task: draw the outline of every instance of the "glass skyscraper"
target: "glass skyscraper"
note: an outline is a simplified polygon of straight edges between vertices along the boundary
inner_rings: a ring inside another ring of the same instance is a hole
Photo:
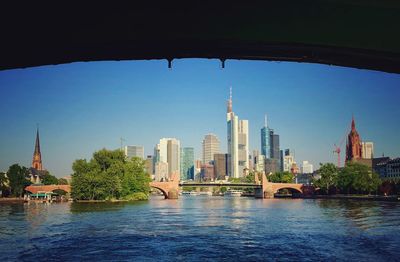
[[[194,148],[192,147],[183,147],[185,148],[181,148],[181,166],[180,179],[184,181],[185,180],[194,179]]]

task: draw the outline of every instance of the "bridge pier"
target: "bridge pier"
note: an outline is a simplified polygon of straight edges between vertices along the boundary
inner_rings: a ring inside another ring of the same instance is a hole
[[[178,191],[175,189],[171,189],[168,193],[168,197],[165,198],[169,199],[178,199],[179,195]]]

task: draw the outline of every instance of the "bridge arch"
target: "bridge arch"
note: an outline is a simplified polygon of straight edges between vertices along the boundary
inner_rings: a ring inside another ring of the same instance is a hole
[[[162,192],[166,200],[168,197],[168,192],[163,188],[159,186],[155,186],[150,184],[151,189],[152,188],[157,189]]]
[[[277,183],[273,183],[273,193],[275,194],[279,192],[277,191],[284,189],[288,189],[296,192],[301,194],[305,193],[303,191],[303,185],[301,184],[295,184]]]

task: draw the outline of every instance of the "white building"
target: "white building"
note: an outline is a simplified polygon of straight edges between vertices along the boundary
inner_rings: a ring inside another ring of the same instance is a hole
[[[155,181],[164,181],[169,177],[168,174],[168,163],[164,162],[157,162],[155,165]]]
[[[169,177],[172,173],[174,173],[180,174],[180,141],[174,138],[161,138],[159,144],[155,146],[156,158],[156,163],[159,162],[168,163],[168,173]]]
[[[283,171],[288,172],[290,172],[292,167],[293,163],[295,163],[295,160],[293,155],[289,154],[290,155],[285,155],[283,158]]]
[[[259,155],[255,156],[255,170],[258,172],[265,172],[265,159],[266,159],[264,155]]]
[[[141,157],[139,158],[144,159],[144,147],[142,146],[130,145],[132,146],[125,146],[124,149],[124,153],[127,158],[137,157]]]
[[[230,91],[230,97],[228,101],[227,110],[227,130],[228,164],[228,174],[230,177],[239,178],[243,173],[243,169],[248,167],[248,120],[243,120],[239,122],[238,118],[232,110],[232,88]],[[240,143],[240,148],[241,152],[239,156],[239,141]],[[240,134],[240,141],[239,138],[239,131],[241,131]],[[240,124],[240,129],[238,128]]]
[[[374,154],[374,151],[373,142],[362,142],[362,158],[367,159],[372,159]]]
[[[302,167],[301,172],[303,174],[312,174],[314,172],[313,167],[313,165],[307,161],[303,161],[302,163]]]
[[[220,144],[219,140],[217,136],[213,134],[207,134],[202,142],[202,152],[203,156],[202,159],[203,163],[208,164],[209,164],[213,161],[214,157],[214,154],[216,154],[220,153]]]

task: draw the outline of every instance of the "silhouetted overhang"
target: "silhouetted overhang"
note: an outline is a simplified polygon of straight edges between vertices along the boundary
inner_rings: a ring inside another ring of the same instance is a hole
[[[88,1],[60,1],[49,2],[45,1],[5,1],[0,8],[0,70],[84,61],[199,58],[236,59],[306,62],[336,65],[400,73],[400,0],[304,0],[290,1],[286,0],[264,1],[159,1]]]

